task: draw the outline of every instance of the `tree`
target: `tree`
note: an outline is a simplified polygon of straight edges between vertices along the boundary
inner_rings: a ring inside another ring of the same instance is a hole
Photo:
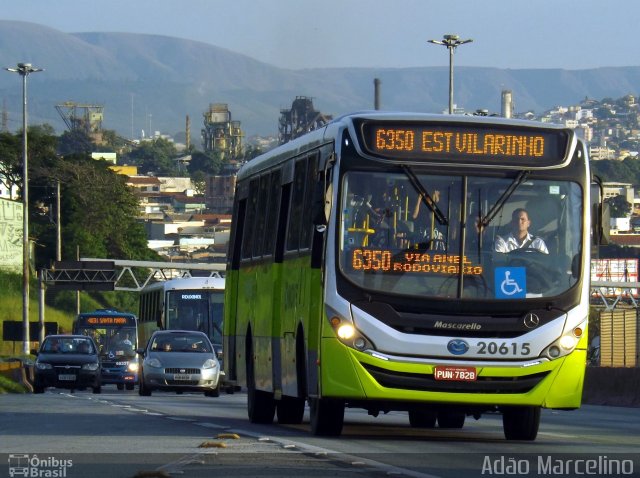
[[[220,153],[206,153],[199,151],[194,151],[191,155],[191,160],[188,166],[188,171],[192,178],[194,177],[195,173],[199,171],[207,175],[213,175],[218,174],[223,163]]]
[[[60,136],[58,146],[58,153],[64,156],[73,154],[84,153],[90,153],[96,150],[96,146],[92,141],[90,137],[85,131],[78,129],[71,131],[66,131]]]
[[[626,198],[622,195],[619,195],[605,199],[605,201],[610,207],[610,216],[613,218],[621,218],[628,217],[630,212],[632,208],[631,204],[627,202]]]
[[[133,149],[123,157],[124,161],[138,166],[141,172],[146,174],[150,173],[169,176],[176,175],[178,168],[175,159],[178,155],[175,145],[171,142],[163,138],[156,139],[142,142],[139,146]]]
[[[201,171],[196,171],[191,178],[195,193],[198,195],[204,195],[206,190],[206,174]]]

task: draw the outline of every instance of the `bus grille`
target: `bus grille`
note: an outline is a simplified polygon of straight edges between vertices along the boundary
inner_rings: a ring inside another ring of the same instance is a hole
[[[478,377],[476,381],[467,382],[435,380],[432,374],[419,374],[393,371],[380,368],[368,364],[360,363],[381,386],[389,388],[435,392],[462,393],[489,393],[502,394],[527,393],[537,385],[548,375],[548,371],[524,376],[512,377]]]

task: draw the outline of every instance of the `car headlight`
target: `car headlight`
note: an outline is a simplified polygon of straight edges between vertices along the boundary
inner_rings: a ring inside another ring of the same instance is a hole
[[[146,365],[156,368],[161,368],[162,366],[161,362],[156,358],[150,358],[145,361]]]
[[[128,365],[128,370],[132,372],[137,372],[139,368],[139,366],[138,362],[130,362]]]
[[[95,371],[98,370],[99,366],[99,364],[97,363],[88,363],[82,365],[82,369],[85,370]]]
[[[52,369],[52,365],[48,363],[46,363],[36,362],[36,368],[40,370],[45,370]]]
[[[212,359],[209,359],[205,361],[202,367],[205,369],[217,368],[217,363],[216,361]]]

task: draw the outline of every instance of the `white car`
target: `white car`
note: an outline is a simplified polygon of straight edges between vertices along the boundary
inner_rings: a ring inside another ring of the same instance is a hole
[[[203,332],[182,330],[164,330],[154,332],[148,342],[146,348],[136,350],[141,357],[139,373],[139,394],[143,396],[150,396],[153,390],[164,390],[180,392],[187,391],[195,391],[204,392],[206,396],[218,397],[220,389],[220,364],[217,358],[216,353],[208,337]]]

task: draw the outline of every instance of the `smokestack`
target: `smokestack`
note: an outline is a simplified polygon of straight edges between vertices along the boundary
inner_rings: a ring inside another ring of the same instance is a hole
[[[380,107],[380,90],[381,80],[375,77],[374,82],[374,109],[379,111]]]
[[[513,114],[513,109],[512,90],[502,90],[501,112],[501,116],[505,118],[512,118]]]
[[[185,141],[186,149],[189,150],[191,141],[190,136],[190,118],[188,114],[186,117],[186,139]]]

